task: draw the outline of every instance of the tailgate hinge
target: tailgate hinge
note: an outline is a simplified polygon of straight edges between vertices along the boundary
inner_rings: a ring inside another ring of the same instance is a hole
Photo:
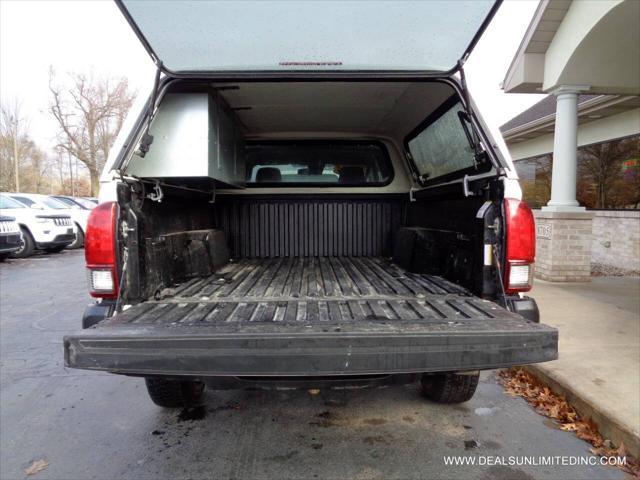
[[[503,271],[502,265],[498,256],[498,249],[495,243],[492,247],[493,259],[498,279],[499,289],[498,295],[501,300],[501,305],[508,309],[509,309],[507,300],[507,296],[504,285],[504,280],[502,275]]]

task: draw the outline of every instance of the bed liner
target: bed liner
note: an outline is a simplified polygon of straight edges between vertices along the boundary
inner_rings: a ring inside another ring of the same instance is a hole
[[[205,325],[223,322],[255,322],[336,323],[366,320],[461,320],[475,318],[495,318],[503,311],[494,303],[475,298],[463,288],[436,276],[409,273],[385,258],[358,258],[323,257],[319,258],[301,258],[242,260],[230,264],[207,278],[194,278],[173,288],[166,288],[156,294],[156,298],[127,310],[108,323]]]
[[[155,299],[135,305],[78,334],[65,337],[65,358],[68,366],[133,374],[216,376],[225,375],[321,375],[395,373],[483,369],[551,360],[557,358],[557,330],[530,322],[492,302],[475,297],[463,288],[436,276],[409,273],[386,258],[354,257],[317,257],[313,258],[245,259],[230,263],[210,277],[197,278],[157,292]]]

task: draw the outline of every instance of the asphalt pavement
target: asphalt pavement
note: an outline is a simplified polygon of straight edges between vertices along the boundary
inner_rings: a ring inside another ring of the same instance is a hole
[[[83,251],[65,251],[60,254],[40,255],[24,260],[12,260],[0,265],[0,479],[26,478],[24,470],[36,460],[46,459],[49,466],[29,479],[161,479],[165,478],[358,479],[468,478],[473,479],[624,479],[626,475],[614,467],[595,465],[540,466],[542,456],[565,456],[583,461],[591,457],[588,444],[554,427],[551,421],[535,413],[522,399],[505,396],[493,372],[484,374],[476,395],[469,403],[451,406],[436,405],[422,398],[416,386],[344,391],[322,390],[315,395],[307,391],[208,391],[202,407],[189,410],[164,410],[150,403],[142,379],[64,368],[61,336],[80,329],[82,310],[91,301],[86,292]],[[444,459],[450,456],[460,456],[486,465],[449,466]],[[524,460],[539,465],[520,465]]]

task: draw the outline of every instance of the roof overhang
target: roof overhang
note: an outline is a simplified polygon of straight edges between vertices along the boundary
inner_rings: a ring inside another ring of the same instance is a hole
[[[508,93],[542,93],[542,86],[544,78],[544,66],[545,54],[569,8],[572,0],[541,0],[526,31],[519,47],[510,65],[503,82],[503,89]]]
[[[640,95],[640,30],[636,21],[640,16],[640,3],[636,0],[613,0],[605,2],[590,2],[567,0],[541,0],[503,81],[503,90],[508,93],[534,93],[549,92],[563,85],[589,85],[589,93]]]
[[[640,108],[640,97],[634,96],[619,96],[601,95],[583,102],[578,105],[578,123],[583,124],[625,112],[634,109]],[[536,119],[508,130],[502,131],[503,138],[507,144],[513,144],[533,139],[554,132],[555,126],[555,113]]]

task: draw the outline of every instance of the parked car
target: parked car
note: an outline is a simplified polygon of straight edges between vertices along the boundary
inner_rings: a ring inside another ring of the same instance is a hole
[[[94,197],[80,197],[84,200],[85,200],[94,204],[92,208],[99,204],[99,199]]]
[[[33,209],[3,193],[0,196],[0,214],[14,217],[20,228],[22,241],[19,249],[10,255],[14,258],[24,258],[33,254],[34,250],[42,250],[52,253],[60,252],[66,247],[74,242],[76,238],[73,223],[69,215],[57,213],[57,211],[49,209],[45,210]]]
[[[96,201],[82,197],[73,197],[73,199],[82,205],[87,209],[92,210],[99,203],[96,198]]]
[[[84,244],[84,238],[86,229],[87,221],[90,211],[77,205],[71,205],[46,195],[29,193],[10,193],[9,196],[31,208],[44,209],[50,209],[70,216],[74,223],[76,237],[74,241],[68,248],[71,249],[81,248]]]
[[[84,210],[92,210],[98,204],[93,202],[82,197],[78,197],[59,195],[51,195],[50,197],[55,199],[65,204],[70,208],[80,208]]]
[[[492,2],[413,2],[409,13],[405,2],[331,2],[331,9],[321,2],[255,2],[251,8],[231,2],[143,2],[120,0],[116,2],[158,66],[158,79],[144,109],[134,108],[103,172],[100,196],[103,202],[92,211],[87,229],[85,250],[91,295],[100,300],[85,311],[82,332],[64,337],[66,366],[143,377],[153,403],[174,408],[199,400],[205,384],[214,388],[354,385],[419,382],[426,397],[441,403],[464,402],[475,393],[480,371],[557,359],[557,330],[539,323],[536,301],[523,295],[532,285],[535,249],[534,217],[521,197],[513,163],[499,151],[464,83],[463,63],[499,5]]]
[[[22,242],[20,228],[14,217],[0,215],[0,262],[2,262],[12,254],[19,250],[20,250]]]

